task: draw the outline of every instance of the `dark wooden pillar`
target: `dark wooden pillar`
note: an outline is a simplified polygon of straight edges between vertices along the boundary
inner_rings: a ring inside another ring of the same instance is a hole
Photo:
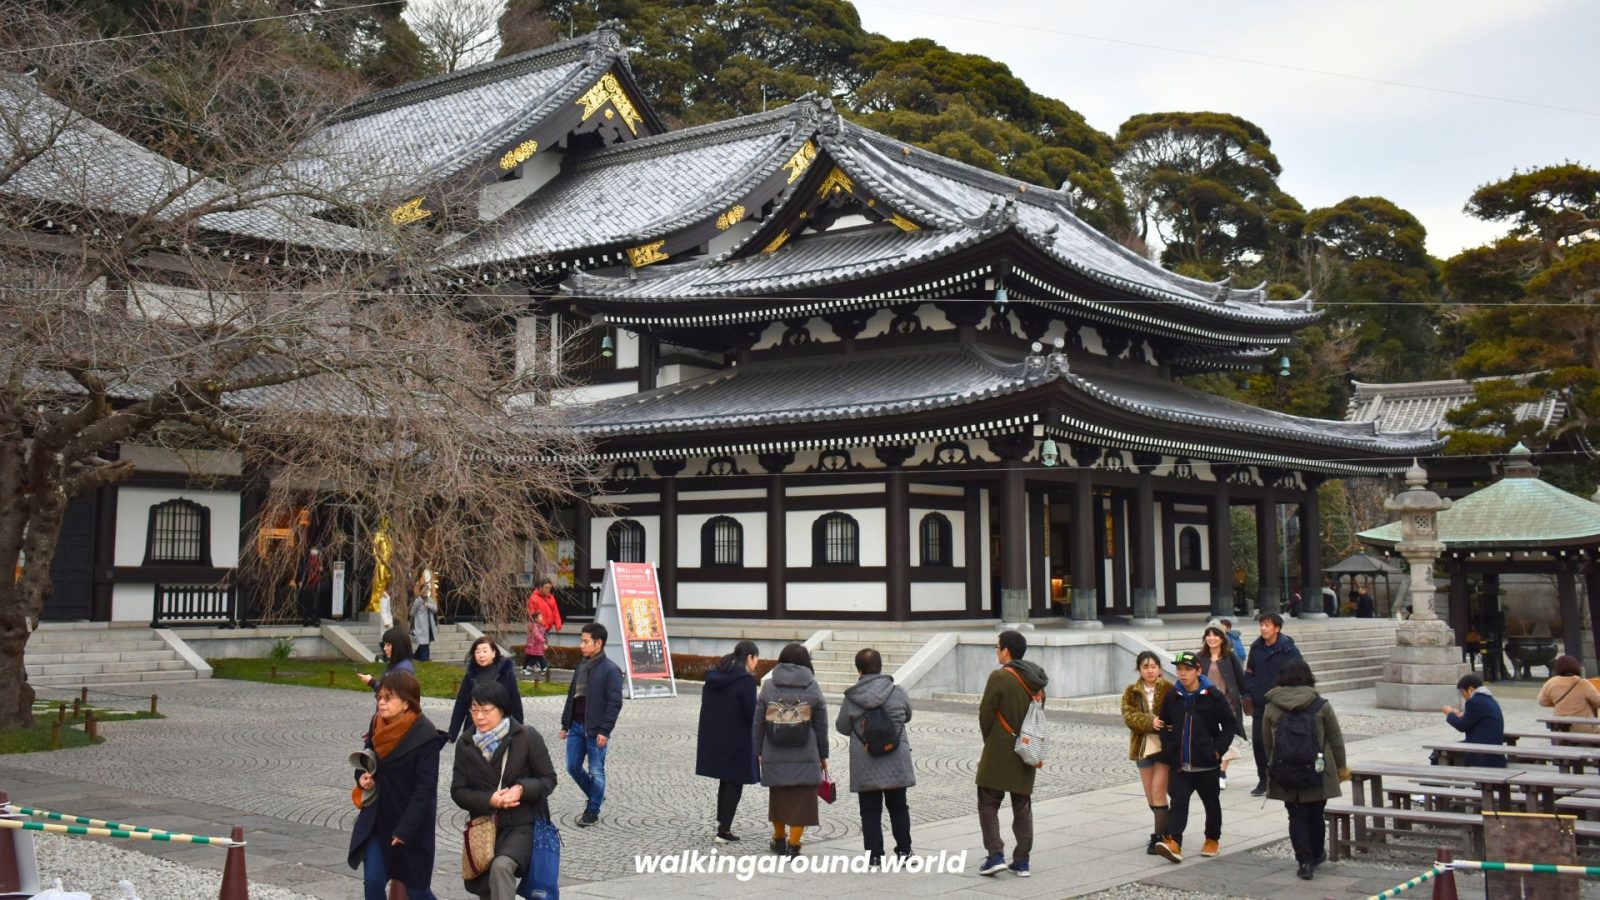
[[[657,386],[657,372],[659,360],[659,338],[650,331],[646,330],[638,333],[638,371],[637,384],[640,392],[652,390]]]
[[[1143,454],[1135,454],[1135,463],[1138,472],[1135,492],[1128,519],[1127,534],[1133,552],[1132,581],[1130,596],[1133,617],[1137,622],[1148,621],[1155,624],[1157,612],[1156,563],[1155,540],[1156,524],[1152,469],[1160,460],[1159,455],[1152,459]]]
[[[1591,561],[1584,569],[1585,586],[1591,623],[1592,634],[1597,654],[1600,657],[1600,564]]]
[[[964,568],[966,579],[966,608],[969,616],[984,617],[987,611],[986,587],[983,581],[983,560],[987,551],[983,543],[983,523],[982,487],[969,483],[964,489]]]
[[[785,468],[793,463],[794,457],[792,453],[761,454],[757,459],[768,473],[766,521],[767,543],[767,614],[769,618],[784,618],[786,614],[786,569],[787,561],[785,485],[783,475]]]
[[[575,501],[573,532],[575,565],[574,565],[577,607],[589,614],[596,612],[597,598],[591,595],[591,574],[593,563],[591,556],[590,540],[592,509],[587,498],[580,498]],[[357,601],[352,597],[352,604]]]
[[[1277,492],[1275,486],[1276,474],[1262,470],[1264,484],[1263,495],[1257,500],[1257,527],[1259,590],[1258,606],[1261,613],[1281,613],[1280,593],[1281,579]]]
[[[658,567],[658,574],[662,597],[663,615],[676,615],[679,536],[677,518],[678,476],[685,468],[686,460],[679,458],[653,460],[653,467],[658,477],[660,504],[660,539]]]
[[[1583,663],[1584,657],[1581,639],[1581,615],[1577,600],[1575,564],[1563,561],[1557,566],[1557,592],[1562,621],[1564,652]]]
[[[1101,456],[1100,448],[1083,444],[1074,444],[1072,448],[1077,467],[1072,480],[1069,565],[1072,582],[1068,618],[1079,627],[1089,628],[1098,623],[1098,586],[1102,566],[1097,537],[1103,531],[1093,488],[1092,467]]]
[[[1003,621],[1014,622],[1025,621],[1029,609],[1027,567],[1028,515],[1024,460],[1035,445],[1031,433],[988,438],[991,450],[1005,462],[1000,476],[1001,532],[1001,617]]]
[[[1048,561],[1047,557],[1048,539],[1046,533],[1048,496],[1046,492],[1037,489],[1027,495],[1028,519],[1028,533],[1027,554],[1029,571],[1030,611],[1032,615],[1047,615],[1050,611],[1050,599]]]
[[[1320,500],[1317,489],[1319,481],[1308,478],[1305,496],[1299,506],[1301,542],[1300,548],[1301,586],[1301,617],[1324,618],[1321,588],[1323,579],[1320,511]]]
[[[913,447],[890,446],[878,448],[876,454],[879,460],[889,468],[886,478],[886,524],[885,528],[886,552],[886,585],[888,618],[893,621],[907,621],[910,617],[910,549],[908,477],[902,466],[913,453]]]
[[[1448,620],[1455,634],[1457,645],[1464,645],[1466,634],[1472,630],[1470,619],[1470,577],[1467,572],[1465,564],[1459,559],[1446,558],[1446,570],[1450,575]]]
[[[1209,556],[1211,579],[1211,613],[1215,616],[1232,615],[1234,610],[1234,566],[1231,543],[1231,486],[1229,479],[1235,470],[1231,466],[1212,464],[1211,469],[1215,478],[1215,486],[1211,506],[1211,519],[1209,531]]]

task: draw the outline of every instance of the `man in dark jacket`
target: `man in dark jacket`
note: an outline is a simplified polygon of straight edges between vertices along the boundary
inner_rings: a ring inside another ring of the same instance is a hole
[[[1036,694],[1041,694],[1049,679],[1040,666],[1022,659],[1028,647],[1024,636],[1018,631],[1004,631],[998,636],[997,659],[1001,666],[990,675],[980,703],[979,724],[984,743],[977,772],[978,808],[986,858],[978,874],[990,876],[1006,870],[1027,878],[1033,837],[1031,795],[1036,769],[1025,763],[1015,751],[1016,735]],[[1015,843],[1012,864],[1006,865],[1000,833],[998,811],[1005,794],[1010,793]]]
[[[1252,749],[1258,773],[1258,781],[1250,795],[1263,797],[1266,793],[1268,761],[1265,755],[1263,735],[1263,717],[1267,703],[1266,694],[1276,685],[1279,674],[1286,663],[1301,656],[1292,639],[1281,633],[1283,618],[1275,613],[1264,613],[1259,618],[1260,637],[1251,644],[1246,661],[1246,675],[1250,684],[1249,691],[1250,703],[1246,710],[1252,719]]]
[[[604,798],[606,748],[622,706],[623,674],[617,665],[606,657],[604,647],[608,634],[604,625],[592,623],[584,626],[580,639],[580,652],[583,658],[573,675],[562,716],[560,738],[566,742],[566,764],[569,774],[588,799],[586,809],[576,823],[582,828],[595,823]],[[588,772],[583,771],[587,760]]]
[[[1504,724],[1502,711],[1497,702],[1484,687],[1483,679],[1477,673],[1470,673],[1459,679],[1457,687],[1463,698],[1463,707],[1459,711],[1448,706],[1442,708],[1449,725],[1464,733],[1464,742],[1497,745],[1504,744]],[[1464,758],[1465,764],[1471,766],[1504,768],[1508,764],[1504,755],[1467,753]]]
[[[1175,863],[1181,862],[1183,833],[1186,828],[1191,794],[1199,793],[1206,812],[1204,856],[1217,856],[1222,824],[1219,777],[1221,758],[1230,745],[1237,726],[1228,701],[1199,671],[1199,660],[1191,652],[1179,652],[1173,663],[1179,682],[1164,698],[1160,715],[1164,727],[1161,733],[1162,759],[1170,766],[1168,832],[1155,846],[1156,853]]]

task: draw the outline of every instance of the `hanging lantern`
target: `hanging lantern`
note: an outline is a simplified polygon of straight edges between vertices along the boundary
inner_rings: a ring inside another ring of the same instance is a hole
[[[1052,438],[1046,437],[1041,447],[1040,459],[1045,467],[1053,467],[1059,462],[1059,448]]]
[[[603,336],[600,347],[600,353],[603,358],[611,359],[614,355],[614,343],[610,334]]]
[[[1288,377],[1291,373],[1291,367],[1289,358],[1286,354],[1281,356],[1279,362],[1280,368],[1279,373],[1281,377]]]

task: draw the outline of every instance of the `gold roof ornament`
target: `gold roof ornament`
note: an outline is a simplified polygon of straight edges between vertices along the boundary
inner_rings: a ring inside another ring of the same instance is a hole
[[[746,207],[736,204],[720,215],[716,221],[717,230],[725,231],[745,218],[747,214]]]
[[[523,142],[504,154],[499,161],[499,165],[502,170],[508,171],[535,155],[538,151],[539,147],[537,140],[530,139]]]
[[[635,136],[638,132],[638,125],[642,123],[642,117],[614,74],[608,72],[576,101],[583,109],[582,119],[586,121],[602,109],[608,102]],[[611,111],[607,110],[607,118],[611,118]]]
[[[808,139],[781,167],[789,172],[786,184],[792,184],[797,181],[810,166],[817,155],[816,145]]]
[[[433,214],[432,210],[423,209],[424,197],[419,196],[391,210],[389,216],[392,224],[396,226],[403,226],[428,217]]]
[[[669,255],[662,251],[666,239],[664,239],[631,248],[626,251],[633,267],[637,268],[669,259]]]

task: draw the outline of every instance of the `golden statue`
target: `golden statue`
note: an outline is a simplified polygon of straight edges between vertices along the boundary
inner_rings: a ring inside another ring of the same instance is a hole
[[[388,533],[390,523],[386,516],[381,520],[379,529],[373,535],[372,540],[374,564],[373,579],[366,612],[373,613],[379,612],[381,598],[387,591],[392,578],[392,543]]]

